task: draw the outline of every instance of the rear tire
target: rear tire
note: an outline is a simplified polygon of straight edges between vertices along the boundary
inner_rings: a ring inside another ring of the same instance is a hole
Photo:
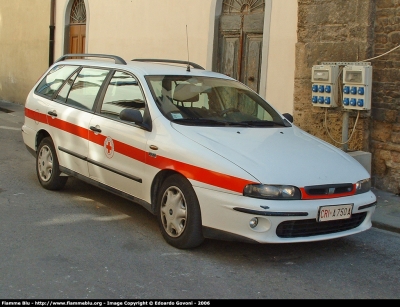
[[[51,190],[58,190],[62,189],[65,185],[67,181],[68,177],[66,176],[60,176],[59,164],[54,145],[52,140],[50,137],[46,137],[40,142],[37,153],[36,158],[36,168],[37,176],[41,185],[46,189]]]
[[[179,174],[174,174],[167,178],[162,185],[158,195],[157,204],[157,218],[160,229],[166,242],[175,247],[181,249],[187,249],[199,246],[204,240],[202,229],[201,212],[197,197],[189,181]]]

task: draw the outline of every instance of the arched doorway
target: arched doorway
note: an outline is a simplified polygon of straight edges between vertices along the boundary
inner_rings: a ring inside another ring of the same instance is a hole
[[[70,16],[69,40],[69,44],[68,53],[85,53],[86,35],[86,9],[85,5],[84,0],[74,0],[74,1],[71,7]]]
[[[260,86],[261,59],[262,55],[263,34],[264,22],[265,0],[224,0],[222,6],[222,13],[220,17],[219,25],[218,64],[218,68],[219,72],[226,74],[244,83],[257,92],[259,92]]]

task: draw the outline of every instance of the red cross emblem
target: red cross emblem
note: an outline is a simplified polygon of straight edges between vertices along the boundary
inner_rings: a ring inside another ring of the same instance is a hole
[[[113,141],[111,137],[107,137],[104,142],[104,151],[107,158],[112,158],[114,154],[114,145]]]

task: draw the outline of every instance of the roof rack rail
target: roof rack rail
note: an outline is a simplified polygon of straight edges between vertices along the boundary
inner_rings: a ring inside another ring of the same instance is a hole
[[[205,70],[203,67],[195,63],[187,61],[177,60],[159,59],[133,59],[132,61],[150,62],[170,63],[181,64],[188,64],[194,68]]]
[[[107,58],[113,59],[115,60],[115,64],[122,64],[126,65],[127,64],[125,60],[118,56],[113,55],[101,54],[80,54],[76,53],[78,54],[65,54],[55,61],[57,62],[62,61],[68,58],[84,57],[88,57]]]

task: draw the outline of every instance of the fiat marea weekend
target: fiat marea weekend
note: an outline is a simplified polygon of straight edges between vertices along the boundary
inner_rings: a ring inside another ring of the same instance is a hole
[[[63,188],[71,176],[131,200],[135,204],[139,204],[156,216],[164,240],[176,248],[184,249],[198,247],[206,238],[254,243],[285,243],[319,241],[352,235],[370,229],[377,198],[370,189],[370,175],[363,166],[348,154],[332,145],[309,134],[295,126],[290,114],[282,114],[247,86],[223,74],[205,70],[196,63],[161,59],[136,59],[127,61],[115,55],[99,54],[67,54],[58,59],[38,81],[28,95],[25,106],[25,121],[22,128],[23,142],[36,159],[36,171],[39,182],[45,189],[58,190]]]

